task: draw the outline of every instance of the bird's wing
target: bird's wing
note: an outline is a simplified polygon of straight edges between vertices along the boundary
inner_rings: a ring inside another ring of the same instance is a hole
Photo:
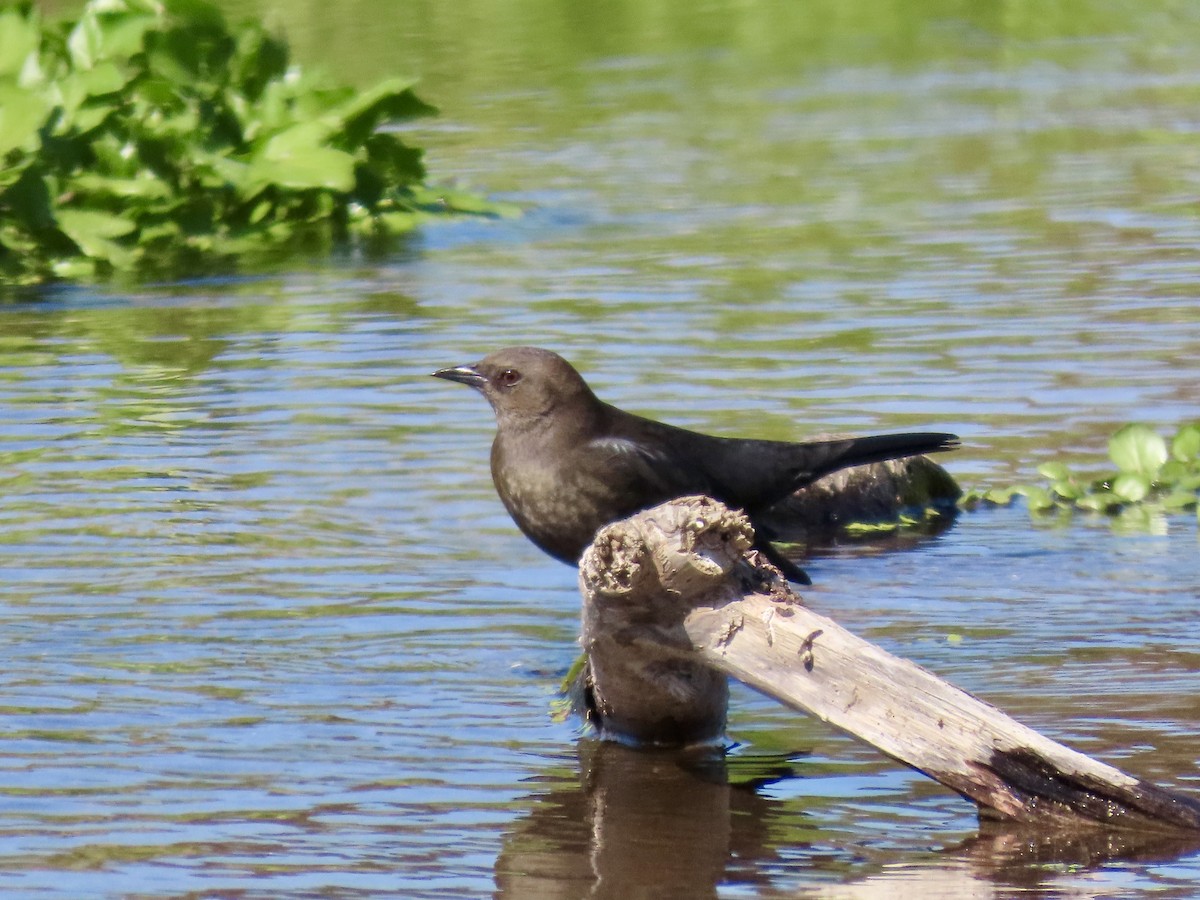
[[[827,474],[849,467],[951,449],[957,446],[957,437],[940,433],[905,433],[796,443],[752,440],[714,439],[707,445],[703,458],[711,467],[711,477],[731,496],[752,512],[763,509]]]
[[[638,497],[641,501],[630,506],[640,509],[689,493],[703,493],[707,486],[701,482],[696,473],[683,466],[667,445],[612,435],[594,438],[586,447],[588,461],[608,480],[611,488],[625,493],[631,498]]]
[[[613,436],[605,436],[592,439],[588,444],[589,449],[598,454],[605,454],[612,458],[627,459],[640,459],[652,464],[661,464],[666,462],[666,455],[628,438]]]

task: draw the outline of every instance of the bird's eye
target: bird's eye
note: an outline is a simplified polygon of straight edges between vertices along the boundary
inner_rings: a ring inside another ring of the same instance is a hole
[[[499,384],[503,387],[511,387],[517,384],[522,378],[521,373],[513,369],[505,369],[498,377]]]

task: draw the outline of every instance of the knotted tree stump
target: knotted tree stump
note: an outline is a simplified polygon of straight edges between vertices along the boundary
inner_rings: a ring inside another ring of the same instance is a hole
[[[707,497],[690,497],[668,503],[602,529],[580,563],[580,584],[584,599],[582,643],[588,655],[594,710],[603,736],[637,743],[668,744],[720,739],[725,728],[728,675],[840,729],[977,803],[984,814],[1010,820],[1200,830],[1200,801],[1155,786],[1052,741],[910,661],[894,656],[805,607],[774,568],[751,549],[754,536],[748,518]]]

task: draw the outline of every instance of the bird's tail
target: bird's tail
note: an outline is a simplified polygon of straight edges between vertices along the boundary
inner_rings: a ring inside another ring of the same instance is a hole
[[[960,446],[959,438],[955,434],[930,432],[888,434],[827,441],[810,444],[813,449],[820,447],[824,452],[815,453],[810,470],[811,481],[844,468],[931,453],[953,450]]]

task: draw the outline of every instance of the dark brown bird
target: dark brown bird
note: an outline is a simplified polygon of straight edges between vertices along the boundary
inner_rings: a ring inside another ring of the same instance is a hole
[[[479,389],[494,409],[498,430],[491,452],[491,475],[502,502],[522,532],[540,548],[559,560],[575,565],[602,526],[669,500],[691,494],[705,494],[746,512],[754,525],[759,549],[793,581],[811,583],[805,573],[770,546],[773,536],[757,519],[789,494],[838,469],[954,448],[959,444],[956,435],[941,433],[906,433],[801,443],[709,436],[634,415],[599,400],[574,368],[558,354],[530,346],[499,350],[475,364],[443,369],[431,374]]]

